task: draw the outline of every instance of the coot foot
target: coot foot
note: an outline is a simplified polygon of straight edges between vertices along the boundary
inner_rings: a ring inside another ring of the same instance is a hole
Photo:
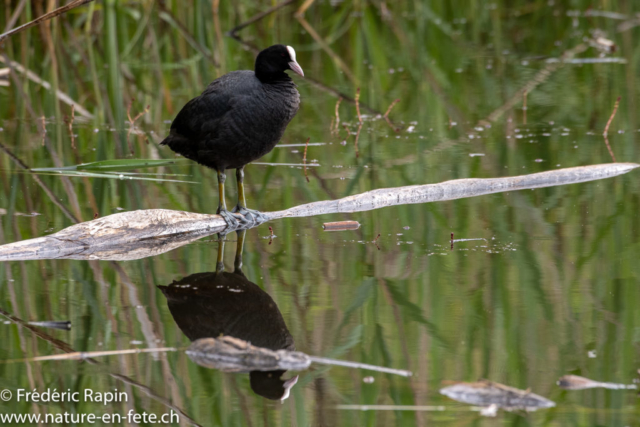
[[[227,227],[222,234],[226,235],[227,234],[241,227],[241,224],[237,217],[227,210],[219,208],[217,212],[225,221],[227,225]]]
[[[268,221],[268,217],[264,214],[257,210],[249,209],[239,204],[233,208],[232,212],[239,213],[252,222],[252,226],[257,226],[267,221]]]

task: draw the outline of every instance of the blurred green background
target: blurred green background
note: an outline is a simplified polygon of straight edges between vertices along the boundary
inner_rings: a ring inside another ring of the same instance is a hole
[[[189,163],[141,171],[158,181],[39,175],[40,184],[17,164],[14,155],[30,168],[67,166],[101,160],[137,158],[175,158],[171,150],[157,146],[181,107],[217,77],[229,71],[253,68],[254,49],[280,43],[293,46],[307,79],[294,77],[302,97],[301,109],[288,128],[281,144],[324,143],[307,148],[309,183],[301,167],[277,164],[302,164],[304,146],[277,147],[258,164],[246,167],[248,206],[265,212],[385,187],[441,182],[449,179],[509,176],[612,161],[601,134],[618,97],[622,97],[607,138],[618,161],[637,162],[640,44],[640,3],[633,1],[324,1],[306,2],[304,15],[295,15],[304,2],[294,2],[228,36],[226,32],[278,3],[269,1],[221,0],[149,1],[97,0],[8,39],[0,49],[0,69],[12,60],[12,74],[0,78],[0,244],[38,237],[73,224],[124,210],[160,208],[214,213],[217,205],[215,172]],[[92,403],[39,405],[16,402],[0,404],[0,412],[10,413],[168,411],[160,396],[203,425],[463,425],[476,424],[624,426],[638,424],[640,405],[634,391],[561,391],[554,382],[568,372],[603,381],[630,383],[638,378],[640,341],[638,213],[640,209],[637,173],[591,183],[493,195],[434,204],[400,206],[354,214],[280,220],[271,224],[276,236],[270,245],[267,225],[248,231],[244,259],[246,276],[272,296],[301,352],[413,370],[411,379],[338,368],[315,368],[303,374],[284,405],[252,394],[247,374],[225,374],[196,366],[183,353],[110,357],[99,363],[57,362],[0,364],[1,388],[127,390],[129,402],[106,406]],[[188,345],[158,288],[193,273],[215,271],[217,242],[211,237],[157,257],[127,262],[58,260],[0,263],[0,308],[23,320],[72,320],[71,332],[42,330],[77,351]],[[493,421],[437,393],[444,380],[474,381],[483,377],[540,394],[555,401],[558,407],[534,413],[501,413]],[[1,360],[60,353],[61,344],[8,321],[0,326]],[[0,8],[0,30],[26,23],[63,2],[8,0]],[[337,408],[344,405],[443,405],[440,411],[356,411]],[[360,221],[359,231],[322,232],[322,222],[344,219]],[[355,148],[358,117],[352,101],[358,87],[364,122]],[[615,50],[606,52],[588,41],[600,37],[615,43]],[[393,127],[380,118],[395,99],[400,99],[389,114]],[[483,239],[449,245],[450,233],[461,239]],[[77,103],[71,124],[71,107],[56,91]],[[235,186],[227,184],[229,204],[235,199]],[[227,243],[227,269],[236,248]],[[332,132],[338,98],[340,125]],[[526,109],[518,92],[527,86]],[[124,375],[147,388],[142,389],[117,375]],[[128,118],[146,110],[133,125]]]

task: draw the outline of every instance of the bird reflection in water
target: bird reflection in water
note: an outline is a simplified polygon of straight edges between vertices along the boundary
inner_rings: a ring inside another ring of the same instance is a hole
[[[224,241],[219,242],[216,271],[192,274],[167,286],[159,286],[167,300],[169,309],[175,321],[183,333],[192,341],[202,338],[217,337],[224,335],[235,337],[249,342],[253,345],[276,351],[281,349],[295,351],[294,341],[274,300],[258,286],[247,279],[242,271],[242,255],[245,231],[239,232],[233,272],[225,272],[223,263]],[[286,380],[280,379],[286,371],[249,371],[251,389],[257,394],[271,400],[283,400],[289,397],[290,389],[297,383],[298,375]]]

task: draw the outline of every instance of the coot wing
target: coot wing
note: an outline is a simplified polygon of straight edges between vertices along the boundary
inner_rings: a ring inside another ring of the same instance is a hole
[[[210,84],[201,95],[190,100],[181,110],[176,117],[171,126],[170,135],[160,144],[169,146],[175,151],[181,154],[188,147],[183,147],[184,144],[193,144],[193,149],[197,149],[197,144],[199,140],[216,132],[220,121],[231,108],[230,98],[231,94],[225,90],[224,80],[218,79]]]

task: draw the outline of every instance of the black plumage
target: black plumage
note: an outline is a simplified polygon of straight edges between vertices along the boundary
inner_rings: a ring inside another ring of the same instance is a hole
[[[217,272],[198,273],[190,275],[167,286],[159,286],[167,300],[168,307],[179,328],[191,341],[211,337],[216,338],[222,335],[231,336],[249,342],[253,345],[276,351],[281,349],[295,351],[294,341],[274,300],[258,286],[247,279],[242,271],[242,249],[244,238],[244,230],[238,239],[238,248],[236,252],[235,267],[234,272],[224,272],[222,257],[223,243],[219,246]],[[267,398],[277,400],[288,397],[290,388],[297,382],[297,376],[286,380],[280,378],[286,371],[249,371],[251,386],[255,393]]]
[[[230,227],[237,227],[238,223],[235,217],[227,214],[224,193],[225,169],[237,169],[238,189],[238,203],[233,211],[252,217],[260,214],[256,211],[247,210],[244,198],[243,177],[243,167],[270,152],[279,141],[289,123],[298,111],[300,99],[296,86],[284,70],[291,70],[303,76],[303,71],[296,61],[295,52],[290,46],[274,45],[260,52],[255,63],[255,71],[246,70],[230,72],[213,81],[199,96],[189,101],[182,109],[172,123],[169,136],[162,141],[160,145],[167,145],[174,151],[200,164],[216,170],[218,174],[220,200],[218,210],[225,218]]]

